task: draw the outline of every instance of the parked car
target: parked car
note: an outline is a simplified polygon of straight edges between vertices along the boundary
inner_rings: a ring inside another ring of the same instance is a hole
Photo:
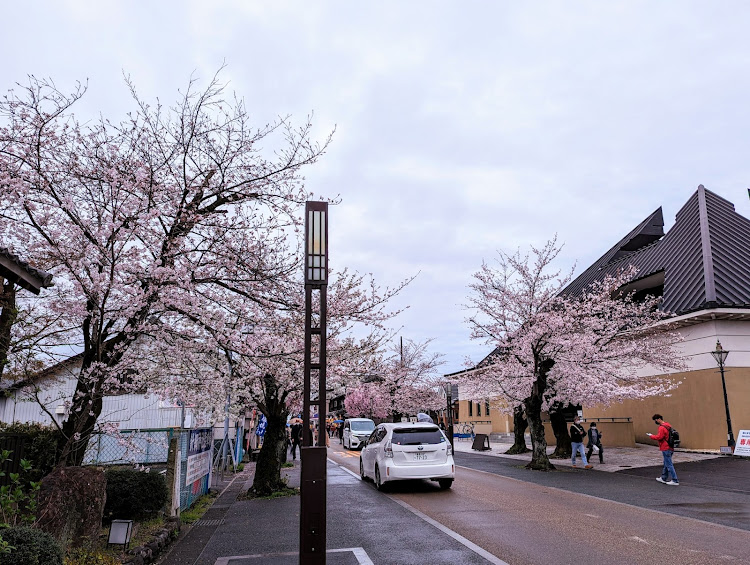
[[[356,449],[361,448],[365,441],[370,435],[375,428],[375,424],[372,419],[362,418],[349,418],[344,421],[343,438],[343,444],[345,449]]]
[[[399,480],[424,479],[437,481],[442,489],[450,488],[456,475],[451,443],[437,425],[426,423],[386,423],[378,425],[368,439],[360,455],[360,474],[363,480],[372,478],[380,491],[387,482]]]

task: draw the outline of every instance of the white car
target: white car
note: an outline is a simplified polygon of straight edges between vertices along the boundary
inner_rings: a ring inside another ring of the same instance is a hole
[[[375,424],[372,419],[362,418],[349,418],[344,421],[343,438],[343,444],[345,449],[357,449],[362,447],[362,446],[375,428]]]
[[[426,423],[407,423],[387,423],[378,425],[368,439],[360,455],[360,474],[363,480],[372,478],[380,491],[387,482],[399,480],[424,479],[437,481],[442,489],[450,488],[455,477],[455,466],[450,442],[437,425]]]

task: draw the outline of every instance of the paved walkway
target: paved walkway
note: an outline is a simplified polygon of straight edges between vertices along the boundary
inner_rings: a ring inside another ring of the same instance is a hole
[[[598,455],[592,454],[592,464],[595,470],[606,472],[616,472],[634,468],[660,466],[662,465],[662,458],[657,445],[636,444],[635,448],[604,446],[604,464],[599,463]],[[477,453],[488,456],[508,458],[528,462],[531,454],[509,455],[505,453],[512,445],[512,438],[502,438],[501,440],[490,443],[491,451],[478,451],[472,450],[472,442],[468,440],[454,440],[454,447],[457,452]],[[678,450],[674,453],[673,460],[674,464],[698,461],[723,457],[716,453],[703,453]],[[551,460],[555,466],[572,467],[570,458]],[[547,449],[548,455],[554,451],[554,446]],[[527,445],[530,449],[530,444],[527,440]]]

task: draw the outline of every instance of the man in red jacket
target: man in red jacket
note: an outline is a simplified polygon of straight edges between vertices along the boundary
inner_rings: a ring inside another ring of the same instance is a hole
[[[663,468],[661,477],[658,477],[656,480],[662,483],[673,486],[679,486],[679,481],[672,461],[673,449],[668,443],[669,432],[671,425],[663,420],[663,418],[659,413],[652,416],[653,421],[660,427],[657,435],[649,433],[646,435],[653,440],[657,441],[663,457]],[[671,474],[672,479],[668,480]]]

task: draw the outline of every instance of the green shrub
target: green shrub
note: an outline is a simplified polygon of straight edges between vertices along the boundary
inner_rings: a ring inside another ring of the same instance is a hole
[[[31,471],[20,478],[26,486],[32,482],[38,482],[54,468],[58,452],[58,440],[60,436],[59,430],[51,426],[47,426],[37,423],[22,423],[6,424],[0,423],[0,434],[17,434],[25,436],[23,458],[31,464]]]
[[[104,512],[105,519],[137,519],[150,516],[160,511],[166,503],[168,498],[168,491],[164,477],[157,473],[149,473],[128,469],[110,469],[105,472],[107,483],[107,497]]]
[[[32,482],[27,485],[22,484],[21,476],[29,474],[32,470],[31,464],[23,458],[19,463],[22,473],[9,473],[10,483],[0,487],[0,527],[16,526],[25,523],[32,526],[36,520],[37,498],[40,487],[40,482]],[[4,449],[0,454],[0,469],[10,457],[10,451]],[[6,473],[0,470],[0,478],[5,477]]]
[[[2,560],[3,565],[63,565],[63,550],[51,535],[38,529],[26,526],[16,526],[0,530],[3,541],[8,543],[13,549],[7,554],[3,555]]]

